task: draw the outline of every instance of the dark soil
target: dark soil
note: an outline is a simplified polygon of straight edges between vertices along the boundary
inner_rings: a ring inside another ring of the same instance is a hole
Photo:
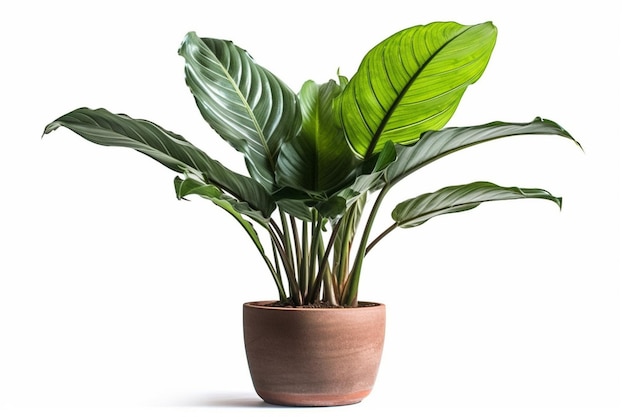
[[[358,302],[358,307],[344,306],[340,305],[338,306],[329,304],[328,302],[322,301],[304,305],[298,306],[293,305],[288,303],[285,303],[278,301],[272,303],[268,303],[267,306],[274,307],[297,308],[329,308],[333,309],[338,308],[353,308],[375,306],[379,304],[371,302]]]

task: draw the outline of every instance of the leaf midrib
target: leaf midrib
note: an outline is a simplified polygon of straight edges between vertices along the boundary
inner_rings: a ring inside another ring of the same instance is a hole
[[[230,74],[227,69],[217,57],[210,48],[207,47],[215,59],[219,64],[225,76],[242,103],[244,103],[244,107],[250,118],[256,131],[266,155],[267,160],[273,172],[275,171],[275,165],[274,160],[267,143],[267,139],[264,134],[262,129],[256,118],[253,111],[244,95],[241,92],[237,84]],[[259,73],[263,70],[257,66]]]
[[[385,128],[400,102],[418,77],[430,63],[442,50],[445,47],[462,35],[468,31],[472,27],[465,27],[465,29],[444,43],[426,60],[409,80],[393,102],[391,106],[381,121],[369,145],[364,158],[367,159],[372,155]],[[383,55],[388,50],[384,49]]]

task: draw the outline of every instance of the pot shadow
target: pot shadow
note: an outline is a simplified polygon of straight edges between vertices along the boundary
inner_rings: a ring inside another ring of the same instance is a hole
[[[203,407],[226,408],[280,408],[279,406],[273,405],[265,402],[256,395],[247,393],[214,393],[212,394],[200,395],[176,401],[175,406],[184,407]]]

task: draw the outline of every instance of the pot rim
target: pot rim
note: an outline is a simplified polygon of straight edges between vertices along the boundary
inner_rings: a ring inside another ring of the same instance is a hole
[[[253,301],[243,303],[244,307],[263,310],[293,311],[329,312],[350,311],[360,310],[358,309],[380,308],[385,309],[385,304],[377,302],[363,301],[359,301],[359,304],[364,304],[357,307],[348,307],[326,308],[316,308],[287,306],[287,307],[267,305],[270,304],[275,303],[279,300],[266,300],[264,301]]]

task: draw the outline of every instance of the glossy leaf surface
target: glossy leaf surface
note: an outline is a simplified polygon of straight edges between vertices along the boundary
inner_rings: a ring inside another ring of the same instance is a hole
[[[300,114],[297,97],[286,85],[269,71],[255,63],[247,52],[228,41],[216,39],[200,38],[193,32],[189,32],[185,38],[178,53],[185,58],[186,81],[204,118],[216,132],[236,149],[244,154],[250,175],[271,192],[275,186],[275,165],[280,147],[286,139],[294,136],[300,130]]]
[[[47,134],[62,126],[90,141],[99,145],[132,148],[156,160],[167,167],[179,173],[190,172],[225,191],[262,213],[264,217],[269,217],[275,206],[267,192],[255,181],[230,170],[211,158],[182,137],[146,120],[134,119],[122,114],[114,114],[104,109],[95,109],[80,108],[62,116],[45,127],[44,134]]]
[[[456,127],[448,128],[438,131],[430,131],[425,133],[417,143],[407,146],[396,145],[397,159],[385,170],[385,182],[392,184],[396,183],[406,176],[426,165],[442,157],[465,148],[497,139],[519,135],[555,135],[567,138],[578,144],[567,131],[553,121],[538,118],[529,123],[516,123],[494,122],[482,125],[466,127]]]
[[[308,192],[313,195],[330,193],[348,181],[354,172],[358,160],[347,143],[340,127],[334,119],[332,104],[333,99],[341,93],[341,87],[332,80],[325,84],[319,85],[312,81],[305,82],[299,94],[300,104],[302,115],[302,130],[298,136],[286,141],[279,154],[277,168],[277,180],[279,184]]]
[[[364,58],[357,72],[349,82],[338,103],[338,113],[349,142],[355,151],[364,158],[381,151],[386,142],[404,144],[416,141],[424,131],[441,129],[454,113],[466,88],[480,78],[488,62],[496,40],[497,29],[489,22],[472,26],[466,26],[451,22],[438,22],[423,26],[416,26],[396,33],[373,48]]]
[[[398,227],[405,228],[414,227],[422,224],[432,218],[444,214],[460,212],[472,209],[485,202],[507,200],[532,198],[537,199],[544,199],[552,201],[561,207],[561,198],[555,197],[545,190],[540,189],[509,187],[503,187],[487,182],[476,182],[468,184],[446,187],[435,192],[421,195],[398,204],[392,213],[392,217]]]

